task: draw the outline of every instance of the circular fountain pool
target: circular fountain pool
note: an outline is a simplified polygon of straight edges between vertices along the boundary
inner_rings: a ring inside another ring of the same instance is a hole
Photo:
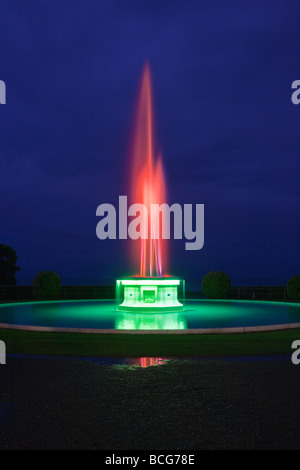
[[[56,331],[70,331],[102,333],[215,333],[241,332],[300,327],[300,304],[283,302],[242,301],[234,300],[189,300],[185,302],[184,310],[176,313],[151,313],[137,312],[133,313],[117,310],[114,301],[90,300],[88,301],[62,301],[4,304],[0,305],[0,327],[37,330]]]

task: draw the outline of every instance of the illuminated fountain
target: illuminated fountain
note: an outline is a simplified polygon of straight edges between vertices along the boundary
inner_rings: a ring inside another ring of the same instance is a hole
[[[142,226],[147,228],[147,233],[140,230],[140,237],[133,241],[133,248],[132,255],[139,268],[139,274],[133,277],[117,280],[117,289],[118,309],[131,312],[136,311],[150,312],[154,311],[175,312],[183,309],[183,303],[179,302],[178,297],[184,298],[184,283],[182,279],[172,277],[165,274],[167,259],[167,240],[163,238],[158,216],[153,218],[152,206],[166,203],[166,187],[161,156],[156,154],[153,130],[153,114],[150,71],[148,63],[144,67],[137,106],[133,140],[132,157],[131,188],[131,197],[135,205],[140,204],[147,208],[147,216],[143,215]]]
[[[163,205],[166,199],[166,188],[161,157],[156,150],[153,135],[153,119],[149,65],[145,65],[138,102],[133,141],[131,178],[130,182],[132,205],[127,209],[127,196],[120,196],[118,204],[127,210],[119,211],[119,226],[123,241],[129,235],[132,252],[130,258],[133,262],[135,276],[117,280],[117,309],[115,300],[102,299],[92,300],[65,300],[6,303],[0,304],[0,328],[56,332],[105,333],[138,333],[171,334],[175,333],[200,334],[241,333],[296,328],[300,328],[300,303],[267,301],[220,299],[214,300],[201,298],[184,301],[185,306],[183,310],[184,288],[184,280],[167,275],[167,237],[161,235],[165,226],[161,228],[157,219],[150,217],[152,204]],[[114,207],[108,204],[101,204],[97,209],[96,215],[104,217],[100,220],[100,234],[99,239],[116,238],[115,236],[109,237],[104,228],[108,222],[105,214],[112,207],[112,213],[116,214]],[[138,203],[147,210],[130,222],[127,232],[127,216],[136,216],[129,210]],[[142,367],[161,363],[161,359],[144,357],[138,360]],[[139,236],[138,225],[142,226],[147,224],[149,237]],[[0,342],[0,363],[5,352]],[[135,226],[135,237],[131,237],[130,226]],[[193,240],[194,232],[190,228],[189,240]],[[191,249],[201,249],[198,242],[196,247]],[[199,242],[203,241],[200,234]]]

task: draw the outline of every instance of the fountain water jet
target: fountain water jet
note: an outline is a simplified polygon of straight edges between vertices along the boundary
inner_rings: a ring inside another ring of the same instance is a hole
[[[141,237],[133,242],[133,257],[139,265],[139,274],[135,277],[117,280],[117,291],[118,309],[131,311],[140,310],[152,311],[150,310],[177,311],[183,309],[183,304],[178,301],[178,290],[180,286],[184,298],[184,282],[180,279],[171,277],[165,274],[167,259],[167,240],[162,238],[161,227],[156,227],[154,219],[150,217],[152,204],[164,204],[166,199],[166,188],[161,155],[157,156],[154,146],[152,92],[150,70],[149,64],[147,62],[143,71],[138,100],[134,131],[132,155],[131,190],[131,197],[135,204],[143,204],[148,210],[148,218],[145,222],[148,228],[148,237]],[[159,233],[158,237],[154,239],[153,233]]]

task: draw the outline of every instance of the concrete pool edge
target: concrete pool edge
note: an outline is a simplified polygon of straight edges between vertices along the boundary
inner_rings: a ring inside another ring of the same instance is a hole
[[[252,326],[240,327],[210,328],[189,329],[169,330],[157,330],[153,329],[145,330],[131,330],[121,329],[117,330],[113,329],[104,329],[82,328],[54,327],[25,325],[19,325],[0,323],[0,329],[9,329],[25,331],[47,332],[68,333],[97,334],[121,334],[134,335],[145,334],[143,335],[152,334],[161,334],[165,335],[184,334],[188,335],[195,334],[201,335],[204,334],[234,334],[241,333],[262,332],[283,330],[300,328],[300,323],[277,324],[273,325]]]

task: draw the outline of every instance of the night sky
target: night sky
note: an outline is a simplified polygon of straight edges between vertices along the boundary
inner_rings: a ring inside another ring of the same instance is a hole
[[[56,270],[64,284],[94,284],[113,283],[117,277],[130,273],[127,241],[100,241],[96,236],[96,207],[103,202],[117,204],[119,195],[128,194],[129,145],[135,103],[144,62],[149,59],[153,82],[156,131],[162,152],[168,188],[168,203],[205,204],[205,245],[200,251],[184,251],[185,240],[171,242],[170,274],[185,277],[189,289],[199,288],[203,275],[212,270],[223,270],[230,276],[233,285],[284,285],[290,277],[300,273],[299,233],[300,229],[300,107],[291,103],[292,82],[300,78],[300,0],[230,2],[170,1],[38,0],[0,1],[0,80],[5,80],[7,91],[6,104],[0,107],[0,243],[8,244],[16,250],[21,271],[17,274],[18,284],[31,284],[33,278],[40,270]]]

